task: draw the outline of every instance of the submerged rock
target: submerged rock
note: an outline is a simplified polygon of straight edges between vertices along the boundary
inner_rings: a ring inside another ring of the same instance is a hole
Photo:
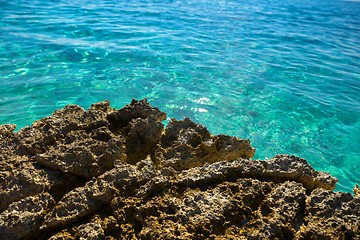
[[[267,161],[251,160],[255,152],[249,140],[223,135],[214,136],[205,127],[186,118],[179,121],[172,118],[165,128],[162,122],[166,117],[165,113],[152,107],[145,100],[135,101],[119,110],[111,109],[109,101],[94,104],[86,111],[75,104],[56,111],[53,115],[35,122],[32,126],[14,132],[15,125],[0,125],[0,239],[241,239],[360,239],[360,202],[358,186],[354,188],[354,195],[333,192],[337,180],[326,173],[316,171],[304,159],[287,155],[278,155]]]

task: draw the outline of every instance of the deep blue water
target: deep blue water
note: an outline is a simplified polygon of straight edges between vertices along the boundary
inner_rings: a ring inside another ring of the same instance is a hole
[[[146,97],[151,104],[168,113],[168,117],[182,118],[186,116],[205,125],[215,134],[223,133],[248,138],[257,149],[256,158],[265,159],[280,153],[295,154],[306,159],[318,170],[329,172],[339,179],[337,190],[350,191],[360,178],[360,2],[352,1],[326,0],[313,1],[303,0],[246,1],[238,0],[132,0],[126,1],[104,0],[80,0],[40,1],[0,0],[0,124],[15,123],[20,128],[50,114],[56,109],[72,103],[88,108],[91,103],[109,99],[114,107],[120,108],[135,98],[140,99]]]

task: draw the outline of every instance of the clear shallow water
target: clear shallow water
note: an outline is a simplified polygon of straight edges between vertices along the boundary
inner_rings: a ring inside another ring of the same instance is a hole
[[[186,116],[205,125],[215,134],[222,133],[249,138],[257,149],[256,158],[269,158],[278,153],[295,154],[308,160],[316,169],[329,172],[340,180],[336,190],[351,191],[360,178],[360,3],[356,1],[323,0],[317,1],[272,1],[198,0],[116,1],[112,0],[12,1],[0,0],[0,124],[15,123],[20,128],[50,114],[56,109],[72,103],[88,108],[91,103],[107,99],[111,100],[113,106],[119,108],[130,102],[132,98],[148,98],[150,103],[168,113],[168,117],[182,118]]]

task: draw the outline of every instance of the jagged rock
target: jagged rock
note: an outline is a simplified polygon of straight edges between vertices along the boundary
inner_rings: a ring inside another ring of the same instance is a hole
[[[70,223],[74,222],[82,218],[90,215],[100,208],[104,205],[108,204],[112,199],[116,190],[107,182],[101,179],[95,179],[90,181],[83,187],[79,187],[71,191],[64,196],[57,204],[53,210],[49,214],[45,216],[45,220],[44,225],[40,228],[44,229],[49,228],[60,228],[65,226]]]
[[[50,147],[49,150],[44,153],[36,155],[34,159],[43,166],[50,168],[59,170],[65,173],[70,173],[89,179],[95,176],[97,176],[113,168],[116,161],[123,161],[126,159],[123,140],[110,136],[106,135],[107,132],[99,133],[101,129],[97,129],[93,135],[98,136],[101,134],[105,135],[104,140],[106,140],[110,137],[110,140],[104,141],[97,140],[93,138],[89,138],[89,134],[83,131],[77,131],[78,136],[72,136],[73,140],[67,140],[71,143],[65,144],[60,144]]]
[[[354,191],[353,189],[354,194],[356,197],[360,197],[360,189],[358,183],[356,186],[355,184]]]
[[[290,180],[302,183],[305,188],[309,191],[313,191],[314,187],[321,187],[327,189],[334,189],[337,180],[329,175],[324,173],[320,173],[316,171],[303,159],[287,155],[278,155],[268,161],[261,161],[242,159],[229,162],[219,162],[201,167],[193,168],[189,170],[182,171],[177,178],[177,184],[184,186],[202,186],[210,181],[216,182],[223,181],[227,179],[250,178],[251,177],[267,181],[280,182],[285,182],[286,180]]]
[[[191,143],[191,141],[188,141],[193,147],[195,147],[200,144],[201,141],[205,141],[210,140],[211,136],[210,132],[204,126],[195,123],[188,118],[184,118],[186,119],[179,121],[175,119],[171,119],[167,126],[164,134],[162,137],[161,141],[161,145],[164,149],[169,147],[177,141],[181,143],[182,142],[183,142],[182,138],[184,138],[185,133],[190,131],[192,134],[198,136],[197,138],[200,138],[200,141],[198,141],[194,144]],[[184,142],[188,142],[186,138],[185,137]]]
[[[157,160],[162,167],[170,166],[177,170],[182,170],[204,165],[206,163],[210,163],[223,160],[230,161],[240,158],[249,158],[254,157],[255,149],[250,146],[250,141],[246,139],[241,139],[224,135],[215,136],[211,136],[207,129],[199,124],[196,124],[186,117],[184,120],[180,121],[173,119],[170,121],[161,140],[162,149],[157,150]]]
[[[49,238],[49,240],[74,240],[77,239],[68,232],[67,231],[63,231],[63,232],[58,233]]]
[[[20,148],[18,153],[22,155],[32,156],[36,154],[42,153],[47,150],[49,146],[55,145],[57,139],[63,139],[66,135],[70,131],[79,129],[82,122],[81,118],[85,111],[81,107],[74,105],[69,105],[64,108],[56,111],[55,111],[53,115],[35,122],[33,124],[31,127],[26,127],[20,130],[17,135],[20,143]]]
[[[149,105],[146,99],[138,101],[133,99],[131,103],[123,108],[117,111],[112,112],[106,116],[110,124],[110,129],[113,131],[118,131],[124,128],[129,124],[131,120],[139,118],[142,119],[148,118],[150,115],[159,121],[165,120],[167,115],[163,112],[161,112],[158,108],[154,108]]]
[[[304,187],[300,183],[286,181],[285,183],[282,183],[273,188],[270,193],[266,196],[259,209],[254,213],[249,222],[244,228],[242,235],[249,239],[292,239],[297,231],[303,223],[303,212],[305,204],[305,196],[306,196]]]
[[[1,169],[0,196],[0,212],[7,208],[9,204],[13,202],[18,201],[26,197],[38,194],[45,191],[49,191],[51,186],[51,182],[49,178],[48,173],[42,169],[36,167],[30,162],[26,162],[26,158],[22,157],[19,157],[9,160],[6,169]]]
[[[42,153],[49,149],[50,146],[56,145],[57,141],[62,141],[66,138],[67,134],[77,130],[81,130],[90,131],[103,126],[108,126],[109,124],[106,118],[108,114],[101,109],[108,110],[104,107],[102,108],[94,106],[87,111],[76,105],[68,105],[62,109],[55,111],[52,116],[47,117],[33,123],[33,125],[20,130],[18,134],[17,134],[20,146],[18,153],[22,155],[26,155],[31,156]],[[97,104],[99,105],[109,105],[109,101]]]
[[[305,159],[302,159],[295,156],[282,155],[278,155],[266,162],[267,175],[272,179],[286,179],[298,181],[300,182],[310,191],[316,188],[323,188],[333,190],[338,179],[332,178],[329,173],[319,172],[315,171],[306,161]]]
[[[79,236],[80,240],[95,240],[102,239],[105,237],[104,230],[101,225],[101,223],[98,219],[98,221],[94,221],[81,225],[77,228],[77,235]]]
[[[0,138],[4,138],[8,136],[13,134],[14,130],[16,129],[16,125],[14,124],[6,124],[4,125],[0,125]]]
[[[154,152],[155,147],[158,143],[161,137],[163,130],[163,124],[154,117],[150,116],[145,119],[138,118],[133,120],[128,124],[128,128],[126,138],[126,146],[127,162],[134,164],[143,159],[148,155]]]
[[[19,147],[19,143],[15,136],[14,131],[16,129],[16,125],[12,124],[6,124],[4,125],[0,125],[0,169],[2,169],[3,165],[7,165],[6,162],[9,159],[16,157],[16,153]]]
[[[32,238],[32,234],[36,234],[43,221],[43,218],[46,213],[55,203],[51,195],[47,193],[43,193],[41,194],[27,197],[17,202],[10,204],[7,209],[0,214],[0,235],[2,239],[13,239]]]
[[[138,101],[134,100],[121,110],[111,109],[109,101],[94,104],[87,110],[75,105],[70,105],[57,111],[53,115],[35,122],[30,126],[15,132],[15,125],[0,125],[0,239],[9,239],[207,239],[360,239],[360,201],[358,187],[354,188],[354,197],[349,194],[333,192],[337,180],[326,173],[316,171],[304,159],[287,155],[278,155],[267,161],[251,160],[255,151],[248,140],[224,135],[213,136],[205,127],[188,119],[170,121],[165,129],[161,122],[167,115],[144,100]]]
[[[238,227],[245,225],[250,217],[252,212],[258,208],[261,202],[271,189],[272,184],[250,179],[242,179],[235,182],[225,182],[215,187],[204,191],[197,188],[193,189],[189,188],[175,192],[169,193],[163,196],[155,197],[142,206],[137,207],[133,215],[136,220],[144,224],[139,235],[141,239],[162,239],[166,238],[177,239],[203,239],[212,238],[217,235],[224,235],[228,227],[234,225]]]
[[[91,110],[99,110],[103,112],[108,113],[112,111],[113,110],[110,106],[110,101],[108,100],[106,100],[104,101],[92,104],[90,108],[88,109]]]
[[[105,239],[105,236],[112,233],[120,230],[116,220],[113,216],[110,216],[103,219],[99,216],[97,215],[91,219],[88,223],[85,223],[75,228],[71,229],[73,233],[70,237],[76,237],[77,239],[88,240],[92,240]],[[114,239],[113,237],[107,236],[106,239]],[[64,236],[64,233],[61,233],[62,234],[58,236]]]
[[[295,240],[296,239],[360,239],[360,198],[354,198],[348,193],[336,193],[319,188],[314,190],[306,200],[306,212],[307,214],[304,219],[306,223],[301,228],[296,234]]]

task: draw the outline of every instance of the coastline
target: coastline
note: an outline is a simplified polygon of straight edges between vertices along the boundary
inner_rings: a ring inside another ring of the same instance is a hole
[[[119,110],[111,108],[109,100],[94,104],[86,111],[77,105],[69,105],[15,133],[15,125],[0,125],[0,173],[1,178],[0,199],[0,235],[7,239],[34,239],[38,238],[61,239],[101,239],[106,237],[110,239],[165,239],[264,239],[268,238],[289,239],[316,239],[320,238],[339,239],[355,238],[360,236],[360,194],[358,188],[354,187],[354,197],[349,193],[333,192],[337,180],[328,174],[314,170],[304,159],[287,155],[277,155],[268,161],[250,160],[256,153],[249,140],[223,135],[214,136],[203,126],[188,119],[180,120],[172,119],[164,130],[162,122],[167,114],[149,105],[145,99],[140,101],[133,100],[130,104]]]

